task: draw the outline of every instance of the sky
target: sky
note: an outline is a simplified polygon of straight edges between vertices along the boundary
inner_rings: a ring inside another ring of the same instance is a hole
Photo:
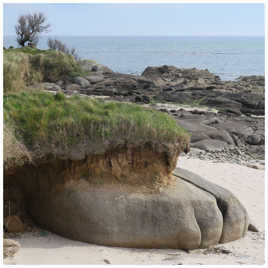
[[[4,4],[4,35],[15,35],[14,27],[20,15],[36,12],[43,12],[51,25],[51,29],[48,35],[107,36],[196,36],[264,36],[264,4],[160,4],[89,4]]]

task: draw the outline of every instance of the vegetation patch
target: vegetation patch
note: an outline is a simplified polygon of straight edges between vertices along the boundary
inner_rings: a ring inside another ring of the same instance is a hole
[[[4,126],[4,132],[3,130],[4,136],[4,158],[5,168],[6,170],[11,169],[15,166],[22,166],[26,163],[32,162],[31,161],[31,156],[28,150],[25,145],[17,140],[14,135],[14,130],[10,127]]]
[[[52,50],[44,50],[28,47],[22,47],[24,48],[9,49],[5,49],[3,54],[4,60],[4,92],[14,92],[26,90],[31,85],[42,82],[55,82],[59,80],[65,80],[77,76],[84,76],[89,74],[83,70],[79,63],[72,55],[66,54],[60,51]]]
[[[4,95],[4,116],[5,124],[13,127],[16,139],[26,146],[28,150],[36,154],[37,151],[40,156],[50,153],[56,155],[67,155],[74,150],[84,154],[100,154],[105,152],[114,148],[131,146],[140,147],[150,145],[155,151],[181,151],[186,149],[189,144],[189,135],[184,129],[177,125],[176,121],[171,117],[163,113],[150,109],[146,109],[136,105],[117,102],[110,102],[76,96],[68,97],[61,93],[53,94],[40,91],[12,93]]]

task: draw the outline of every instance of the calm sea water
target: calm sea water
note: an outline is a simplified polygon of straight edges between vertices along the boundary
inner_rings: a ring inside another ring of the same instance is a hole
[[[172,65],[182,68],[190,68],[194,67],[208,70],[218,75],[224,80],[232,80],[242,75],[264,75],[265,56],[264,37],[88,37],[84,36],[78,37],[66,36],[55,37],[65,43],[68,47],[76,49],[80,57],[84,59],[92,59],[111,68],[112,70],[124,73],[140,74],[147,66]],[[8,47],[11,45],[16,47],[15,36],[4,36],[4,46]],[[41,37],[38,47],[43,49],[47,48],[47,37]]]

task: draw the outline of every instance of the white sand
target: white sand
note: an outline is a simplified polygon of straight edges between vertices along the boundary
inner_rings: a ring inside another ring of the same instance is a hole
[[[108,263],[115,264],[210,264],[264,264],[264,205],[265,201],[264,196],[265,191],[264,182],[264,170],[258,170],[234,164],[220,163],[196,159],[188,159],[180,157],[179,162],[179,166],[197,173],[207,179],[215,183],[228,189],[236,195],[246,208],[255,225],[260,229],[259,233],[248,232],[246,237],[236,241],[215,246],[213,250],[194,250],[189,253],[179,250],[135,249],[108,247],[74,241],[59,236],[51,233],[25,233],[20,237],[14,239],[20,243],[22,248],[14,258],[5,259],[4,264],[104,264]],[[228,249],[231,253],[217,253],[215,248]]]

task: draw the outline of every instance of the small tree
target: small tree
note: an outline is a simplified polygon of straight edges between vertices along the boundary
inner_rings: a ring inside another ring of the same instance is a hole
[[[19,45],[23,47],[25,46],[26,42],[28,42],[35,45],[38,43],[39,39],[39,34],[44,32],[48,32],[48,28],[51,26],[49,24],[45,24],[46,20],[46,18],[43,13],[35,13],[33,14],[23,15],[19,17],[18,22],[18,23],[15,27],[16,35],[17,33],[17,41]]]
[[[51,49],[63,52],[70,55],[75,56],[73,57],[77,60],[79,60],[79,57],[75,49],[73,47],[70,51],[69,47],[68,49],[65,44],[60,41],[56,39],[53,39],[55,40],[49,38],[47,44],[49,48],[50,49]]]

